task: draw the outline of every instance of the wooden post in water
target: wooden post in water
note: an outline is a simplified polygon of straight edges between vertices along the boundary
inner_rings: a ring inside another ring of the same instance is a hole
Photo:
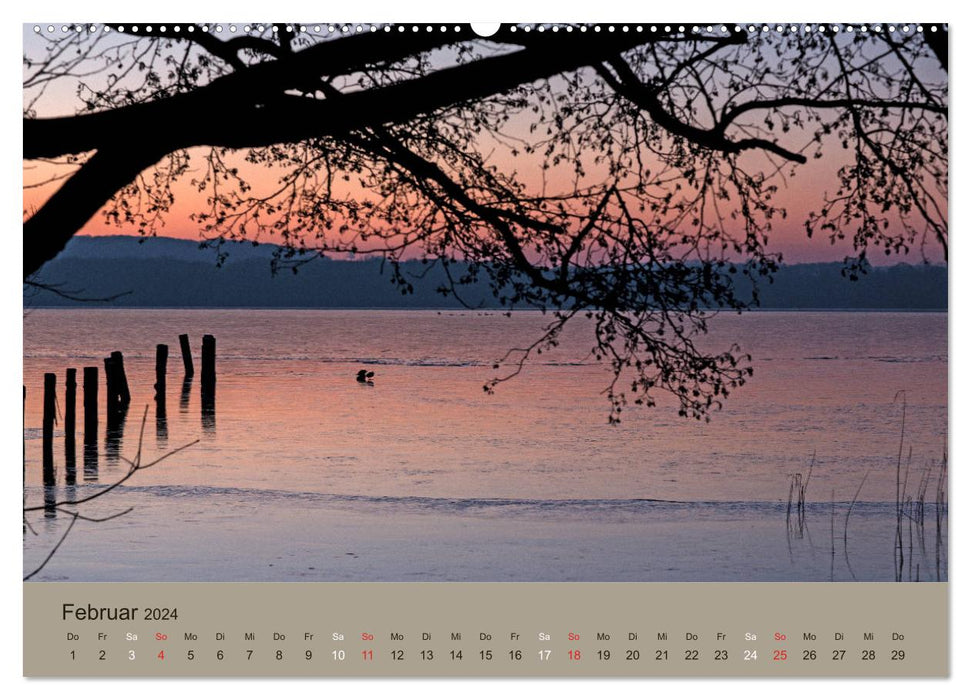
[[[73,446],[76,429],[76,406],[77,370],[73,367],[66,370],[65,393],[64,422],[65,440]]]
[[[194,369],[190,346],[189,342],[189,338],[187,334],[181,334],[179,338],[184,368],[185,377],[190,378],[194,376]]]
[[[215,392],[216,380],[215,357],[215,338],[211,335],[204,335],[202,346],[202,370],[201,393],[201,415],[203,432],[212,434],[215,429]]]
[[[111,353],[111,357],[114,362],[114,370],[116,374],[117,389],[119,396],[119,401],[122,407],[127,407],[131,401],[131,397],[127,377],[125,372],[123,354],[119,351],[115,351]]]
[[[215,393],[216,375],[215,360],[216,342],[214,336],[210,335],[204,335],[202,345],[202,393],[211,395]]]
[[[155,400],[164,402],[166,391],[166,375],[167,369],[168,347],[165,343],[156,345],[156,359],[155,370],[156,374],[155,389]]]
[[[64,417],[64,432],[66,483],[70,485],[75,483],[76,465],[76,406],[77,370],[69,367],[66,371]]]
[[[95,444],[97,439],[98,419],[98,367],[83,367],[83,398],[84,420],[84,434],[83,441],[85,445]]]
[[[27,393],[26,386],[23,384],[23,410],[22,417],[23,439],[23,485],[26,486],[26,435],[25,431],[26,427],[26,399]],[[24,492],[25,506],[26,504],[26,489]],[[26,531],[26,520],[24,526],[24,531]]]
[[[44,393],[42,429],[43,449],[43,479],[46,486],[54,483],[53,453],[53,432],[55,420],[56,392],[56,375],[52,373],[44,373]]]
[[[106,388],[106,416],[109,427],[114,423],[120,408],[118,399],[117,376],[114,370],[114,357],[105,357],[104,361]]]
[[[166,381],[168,350],[167,344],[157,344],[156,349],[156,380],[155,385],[156,437],[158,446],[163,449],[167,440],[166,391]]]

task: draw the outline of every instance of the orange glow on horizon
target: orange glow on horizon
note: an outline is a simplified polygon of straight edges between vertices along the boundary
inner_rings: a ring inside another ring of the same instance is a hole
[[[832,246],[826,236],[807,237],[804,222],[810,211],[819,209],[826,188],[820,183],[833,183],[835,166],[825,158],[797,168],[796,175],[781,186],[774,198],[775,203],[787,210],[787,218],[773,221],[769,247],[770,252],[780,252],[787,263],[835,261],[853,253],[851,243],[843,240]],[[202,226],[191,218],[193,214],[206,210],[206,196],[190,183],[200,172],[197,151],[188,172],[173,185],[175,200],[170,210],[164,217],[164,224],[156,230],[156,235],[199,241],[203,233]],[[51,180],[70,172],[69,168],[48,163],[24,162],[23,206],[25,218],[44,203],[65,180]],[[139,235],[136,227],[107,223],[103,214],[99,212],[77,233],[87,236],[122,235]],[[248,176],[255,191],[267,191],[276,184],[277,174],[267,169],[258,169]],[[914,249],[907,255],[884,256],[882,251],[875,251],[870,261],[876,264],[923,261],[921,251]],[[943,256],[939,246],[931,240],[922,253],[932,262],[943,263]],[[279,236],[261,236],[261,242],[280,243]],[[51,181],[42,186],[28,188],[26,184]],[[804,182],[813,183],[812,189],[800,185]],[[355,189],[364,194],[364,190],[355,185]]]

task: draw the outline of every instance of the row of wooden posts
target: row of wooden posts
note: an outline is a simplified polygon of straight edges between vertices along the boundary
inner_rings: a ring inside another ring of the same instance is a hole
[[[124,419],[131,400],[131,393],[124,365],[123,353],[115,351],[104,359],[106,386],[106,419],[109,430],[116,429]],[[45,373],[42,430],[44,483],[54,483],[53,448],[53,435],[55,422],[57,377],[56,373]],[[84,445],[94,445],[97,440],[98,422],[99,368],[95,366],[83,367]],[[75,455],[77,375],[77,368],[67,368],[65,380],[65,399],[63,417],[66,461],[70,472],[76,462]],[[216,374],[215,361],[215,337],[204,334],[202,343],[201,392],[203,410],[214,411]],[[155,382],[155,396],[157,411],[164,412],[168,353],[168,345],[158,343],[156,347]],[[191,379],[195,373],[188,335],[183,333],[179,338],[183,362],[185,380]]]

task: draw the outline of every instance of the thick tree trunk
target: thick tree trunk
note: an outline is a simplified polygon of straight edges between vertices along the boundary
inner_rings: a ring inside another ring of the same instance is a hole
[[[134,180],[140,172],[153,165],[168,152],[165,148],[139,143],[133,134],[131,143],[122,143],[99,150],[35,213],[23,224],[24,262],[24,278],[28,277],[62,250],[74,234],[84,226],[120,189]],[[120,134],[119,139],[127,138]]]
[[[331,71],[336,47],[312,47],[289,58],[245,69],[189,93],[99,113],[51,119],[24,119],[24,158],[53,157],[70,153],[97,152],[24,225],[24,274],[26,278],[59,253],[73,236],[116,192],[167,154],[180,149],[202,146],[246,148],[298,142],[307,138],[342,135],[372,125],[400,124],[423,114],[510,90],[520,85],[591,65],[646,41],[644,36],[633,33],[619,36],[589,38],[565,52],[566,37],[531,37],[527,48],[439,70],[415,79],[383,87],[348,93],[330,100],[291,95],[285,91]],[[425,44],[453,44],[457,37],[411,43],[411,52],[428,49]],[[366,54],[347,56],[341,64],[367,64]],[[400,48],[390,52],[392,59],[409,54]]]

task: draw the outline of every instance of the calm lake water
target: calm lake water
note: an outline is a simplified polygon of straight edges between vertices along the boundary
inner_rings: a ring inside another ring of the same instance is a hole
[[[922,476],[931,475],[930,502],[947,442],[947,315],[939,313],[758,313],[717,318],[707,342],[718,348],[736,342],[753,357],[755,375],[707,424],[681,419],[663,396],[655,409],[626,409],[620,426],[607,425],[609,371],[590,359],[591,329],[582,320],[574,324],[555,353],[542,355],[492,396],[482,392],[496,358],[538,337],[541,315],[422,311],[143,310],[35,310],[24,317],[25,436],[28,501],[42,502],[40,452],[43,372],[57,372],[62,402],[64,368],[95,366],[112,350],[124,351],[133,400],[121,434],[107,433],[102,409],[97,452],[84,471],[79,417],[77,486],[65,485],[63,440],[54,440],[58,484],[48,497],[87,495],[122,476],[138,448],[143,411],[148,407],[141,447],[146,459],[198,440],[90,506],[102,515],[134,505],[133,513],[107,523],[82,526],[39,577],[106,580],[287,580],[309,576],[329,580],[784,580],[843,579],[892,580],[897,464],[905,396],[903,463],[907,476],[906,496],[917,498]],[[791,474],[806,474],[815,455],[807,495],[812,536],[788,537],[785,518]],[[203,333],[216,336],[218,379],[214,416],[202,414],[199,393],[199,350]],[[40,519],[37,535],[25,534],[25,573],[36,565],[67,525],[65,516]],[[153,398],[155,344],[170,345],[166,419],[160,421]],[[836,569],[829,559],[835,500],[854,547]],[[178,334],[190,335],[198,373],[193,383],[183,386]],[[930,535],[919,578],[943,568]],[[584,546],[591,550],[583,567],[563,562]],[[361,367],[376,372],[373,387],[354,381]]]

